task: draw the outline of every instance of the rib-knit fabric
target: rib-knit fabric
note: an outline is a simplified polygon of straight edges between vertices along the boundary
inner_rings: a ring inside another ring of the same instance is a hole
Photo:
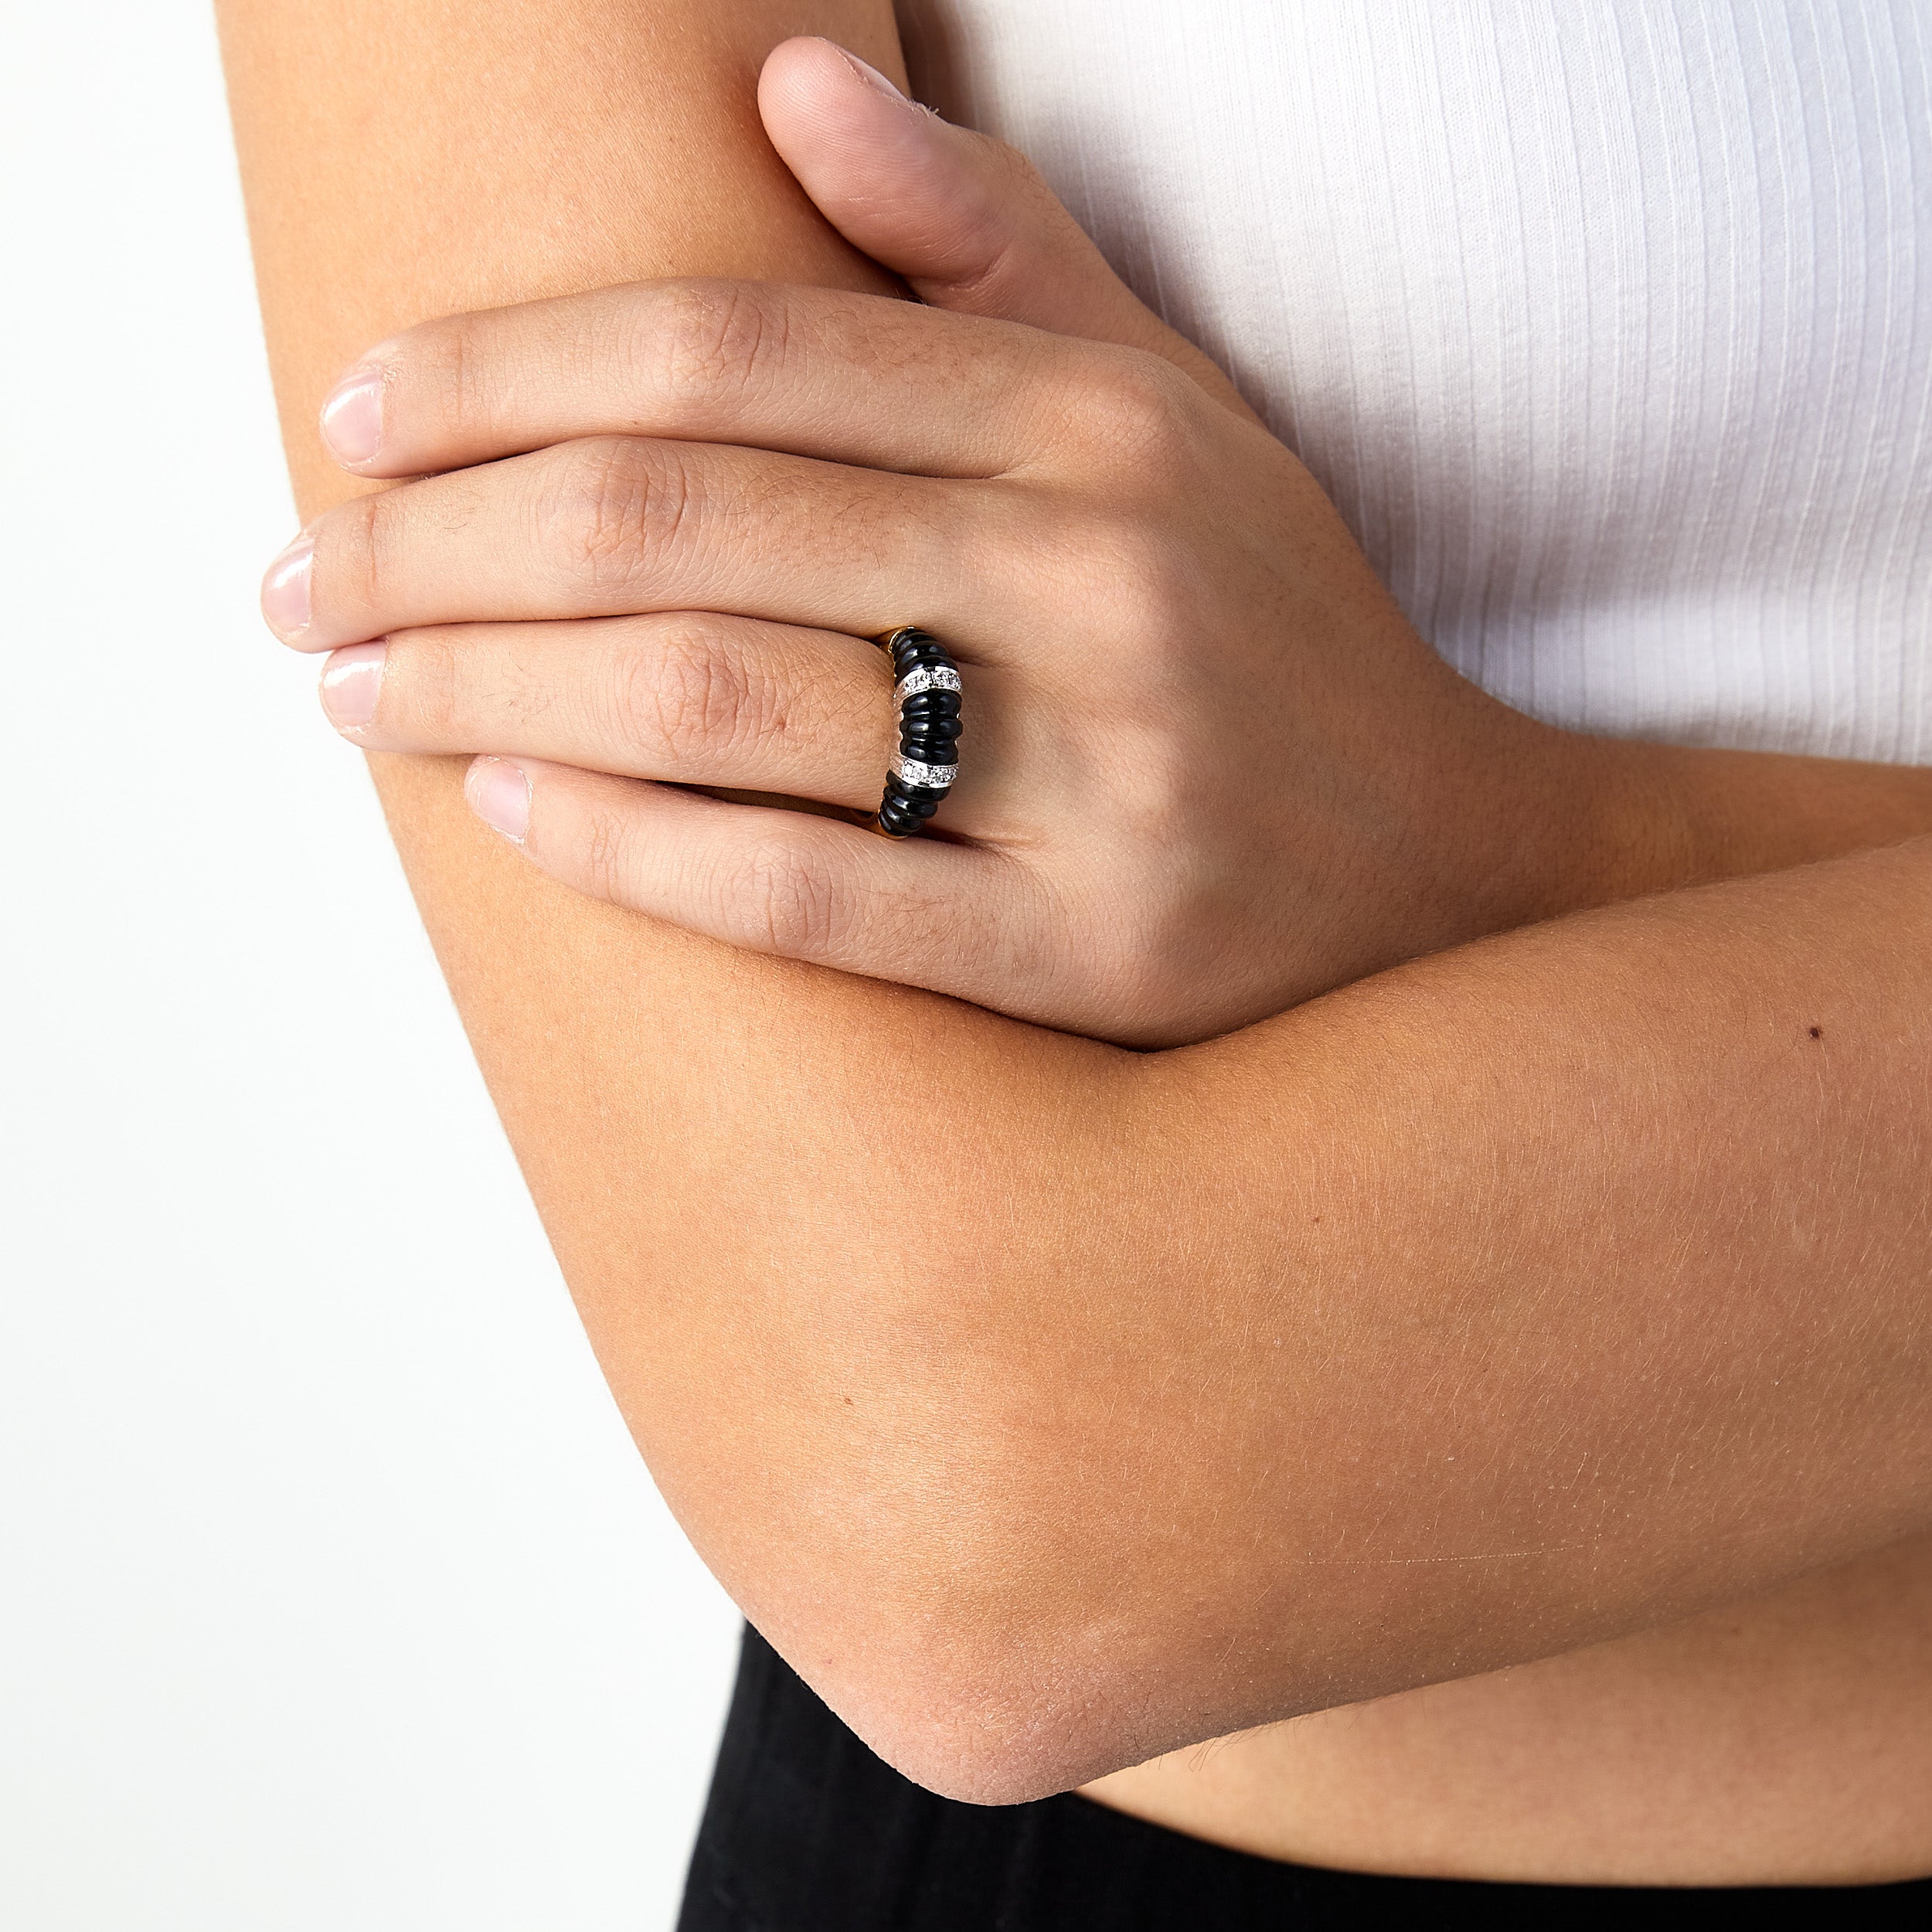
[[[1403,606],[1447,660],[1504,700],[1549,720],[1608,733],[1932,764],[1932,6],[1924,0],[900,0],[914,84],[935,107],[1025,149],[1137,291],[1219,361],[1328,490]]]

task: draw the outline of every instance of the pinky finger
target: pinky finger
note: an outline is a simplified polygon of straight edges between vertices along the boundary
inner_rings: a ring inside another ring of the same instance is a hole
[[[699,793],[532,759],[484,757],[472,762],[464,785],[471,808],[553,878],[586,894],[740,947],[983,1002],[997,977],[1002,1010],[1017,1011],[1011,981],[1015,955],[1039,950],[1015,943],[1033,921],[1018,862],[996,852],[930,840],[889,841],[834,818],[725,801]]]

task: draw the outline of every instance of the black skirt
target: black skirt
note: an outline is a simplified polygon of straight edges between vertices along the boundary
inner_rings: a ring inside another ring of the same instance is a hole
[[[1380,1876],[1299,1867],[1228,1850],[1130,1818],[1070,1794],[1009,1808],[979,1808],[935,1796],[898,1774],[864,1746],[757,1634],[747,1629],[736,1689],[687,1883],[678,1932],[1256,1932],[1263,1928],[1641,1928],[1641,1932],[1782,1923],[1847,1929],[1932,1926],[1932,1879],[1875,1887],[1685,1889],[1507,1884]]]

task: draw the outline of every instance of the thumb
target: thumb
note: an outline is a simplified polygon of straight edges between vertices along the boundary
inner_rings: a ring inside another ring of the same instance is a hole
[[[1227,378],[1202,352],[1162,321],[1128,288],[1024,155],[1005,144],[949,123],[905,97],[884,76],[827,39],[801,37],[783,43],[767,59],[757,88],[760,116],[777,151],[822,214],[857,248],[901,277],[926,304],[1147,350],[1176,364],[1218,401],[1254,420]]]

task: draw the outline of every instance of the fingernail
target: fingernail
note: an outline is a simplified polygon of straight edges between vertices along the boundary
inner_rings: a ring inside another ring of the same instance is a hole
[[[322,438],[338,462],[351,467],[366,463],[376,456],[381,445],[383,379],[381,369],[365,368],[353,372],[336,386],[322,406],[320,420]]]
[[[860,78],[876,90],[900,104],[910,104],[904,94],[883,74],[842,46],[838,50]]]
[[[530,811],[531,783],[522,769],[505,760],[485,757],[474,762],[465,779],[465,794],[471,808],[484,821],[511,840],[521,843],[526,832]]]
[[[314,539],[305,534],[291,544],[271,564],[265,577],[260,595],[261,611],[269,626],[284,638],[293,637],[307,628],[311,620],[311,580]]]
[[[320,699],[330,721],[340,730],[356,730],[369,724],[376,712],[386,655],[387,644],[380,641],[348,646],[334,651],[328,659],[320,680]]]

